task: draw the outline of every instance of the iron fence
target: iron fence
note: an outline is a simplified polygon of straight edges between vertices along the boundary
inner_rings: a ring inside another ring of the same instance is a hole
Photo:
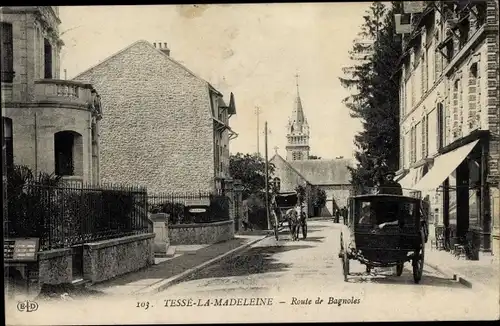
[[[205,192],[180,193],[160,193],[148,195],[148,209],[150,213],[167,213],[169,220],[169,224],[178,224],[205,223],[229,220],[230,216],[229,210],[230,200],[226,195],[217,193]]]
[[[68,247],[89,242],[121,237],[141,233],[147,233],[150,228],[147,209],[147,193],[144,188],[129,186],[106,185],[104,186],[80,185],[73,187],[66,185],[50,186],[37,183],[27,183],[16,188],[9,189],[8,202],[7,233],[9,237],[40,237],[41,250],[47,250]]]

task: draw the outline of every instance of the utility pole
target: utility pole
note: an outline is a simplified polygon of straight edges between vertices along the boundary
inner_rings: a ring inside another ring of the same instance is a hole
[[[8,216],[8,198],[7,189],[8,183],[7,160],[6,155],[7,153],[5,139],[5,130],[4,109],[2,106],[2,120],[1,129],[2,151],[2,169],[3,173],[2,177],[3,187],[3,217],[4,234],[7,234],[7,230],[8,224],[7,226]]]
[[[266,209],[266,213],[268,228],[270,231],[271,227],[269,209],[269,186],[268,181],[269,181],[268,160],[268,146],[267,141],[268,137],[268,133],[267,120],[265,123],[265,189]]]
[[[259,128],[260,130],[259,121],[259,117],[262,112],[260,107],[256,107],[254,112],[257,118],[257,154],[260,158],[260,150],[259,133],[260,133]]]

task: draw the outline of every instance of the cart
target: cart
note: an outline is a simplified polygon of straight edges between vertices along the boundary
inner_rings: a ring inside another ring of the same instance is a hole
[[[282,227],[285,221],[289,222],[288,223],[288,227],[291,233],[291,226],[289,218],[287,215],[287,211],[291,209],[295,208],[298,202],[298,196],[296,192],[282,192],[274,195],[275,209],[273,216],[273,227],[276,240],[279,238],[278,233],[278,229]],[[307,220],[305,212],[302,212],[302,215],[300,219],[300,223],[299,227],[302,229],[302,233],[304,240],[307,236]]]
[[[396,275],[401,276],[405,262],[412,262],[414,283],[419,283],[422,277],[425,253],[425,246],[428,236],[428,230],[427,217],[423,209],[422,199],[406,196],[383,194],[372,194],[370,195],[360,195],[349,198],[349,211],[348,226],[340,233],[340,248],[339,257],[342,261],[344,281],[348,281],[350,260],[356,260],[365,265],[367,273],[374,267],[391,267],[396,266]]]

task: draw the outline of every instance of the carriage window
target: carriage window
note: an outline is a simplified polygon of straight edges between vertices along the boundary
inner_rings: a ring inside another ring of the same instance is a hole
[[[413,223],[415,214],[416,204],[412,202],[404,202],[397,200],[368,200],[364,201],[359,201],[355,206],[355,214],[358,225],[371,225],[394,221],[398,220],[404,223],[404,224]]]

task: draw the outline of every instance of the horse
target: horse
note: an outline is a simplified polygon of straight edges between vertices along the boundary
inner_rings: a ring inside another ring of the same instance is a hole
[[[289,228],[291,236],[292,241],[297,241],[299,238],[300,223],[300,219],[299,214],[295,208],[291,208],[293,209],[289,209],[286,213],[289,225]]]

